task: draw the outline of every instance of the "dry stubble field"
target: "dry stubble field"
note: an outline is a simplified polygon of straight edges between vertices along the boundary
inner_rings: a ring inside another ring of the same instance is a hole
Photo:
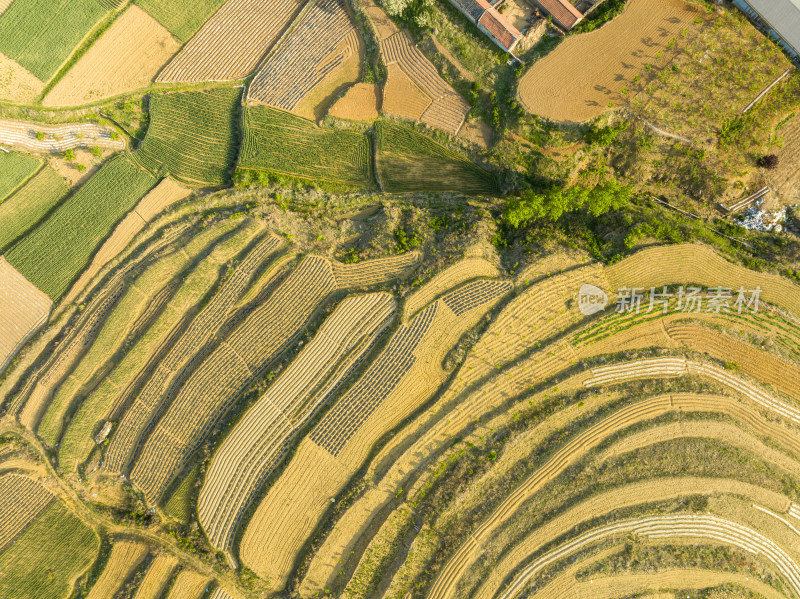
[[[634,77],[649,79],[647,65],[657,65],[672,52],[684,29],[693,27],[693,20],[703,15],[700,8],[681,0],[631,0],[621,15],[594,32],[569,37],[554,50],[529,68],[519,83],[519,98],[526,109],[533,113],[555,121],[584,122],[600,115],[611,107],[619,106],[623,99],[622,90],[631,85]]]

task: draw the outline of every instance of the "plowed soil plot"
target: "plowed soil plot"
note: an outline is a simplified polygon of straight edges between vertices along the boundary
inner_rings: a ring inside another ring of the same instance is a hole
[[[0,52],[0,100],[14,101],[20,103],[29,103],[36,99],[42,91],[44,87],[44,83],[23,67],[18,63]]]
[[[680,38],[682,30],[689,26],[700,13],[700,9],[681,0],[631,0],[623,13],[599,29],[589,33],[570,37],[544,58],[534,64],[520,81],[519,96],[524,106],[532,113],[557,121],[582,122],[598,116],[612,104],[620,103],[622,89],[633,77],[646,71],[648,65],[657,64],[670,50],[670,41]]]
[[[152,17],[137,6],[131,6],[101,37],[44,99],[43,104],[47,106],[72,106],[110,97],[147,86],[166,62],[180,47],[170,33]]]
[[[236,80],[250,75],[286,29],[303,5],[302,0],[278,0],[274,3],[261,0],[230,0],[208,21],[158,77],[157,82],[191,82]]]

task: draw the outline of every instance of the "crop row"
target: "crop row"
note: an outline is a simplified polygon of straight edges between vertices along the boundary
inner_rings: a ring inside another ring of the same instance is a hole
[[[242,323],[217,350],[202,363],[180,390],[144,445],[131,473],[131,479],[153,500],[159,499],[188,458],[251,380],[275,359],[300,332],[319,306],[336,287],[329,261],[310,255],[305,258],[277,290]]]
[[[167,389],[170,383],[197,355],[209,340],[213,338],[230,313],[236,302],[247,286],[256,270],[279,245],[278,239],[269,235],[253,248],[225,282],[206,307],[194,318],[189,326],[172,347],[127,410],[114,436],[106,454],[105,468],[112,472],[124,472],[137,450],[143,437],[160,414],[162,406],[167,400]]]
[[[311,342],[249,411],[222,444],[209,469],[198,503],[198,514],[200,522],[214,546],[225,551],[231,550],[238,523],[261,485],[285,450],[288,443],[338,387],[390,323],[395,307],[394,299],[386,293],[346,298],[325,321]]]
[[[458,153],[448,149],[410,127],[387,121],[378,121],[375,125],[377,149],[377,171],[383,190],[391,192],[437,191],[441,192],[450,191],[465,193],[492,193],[496,187],[491,175]]]
[[[174,178],[189,185],[200,186],[225,185],[230,179],[230,170],[235,161],[238,139],[236,124],[242,90],[238,88],[220,88],[208,91],[173,93],[153,95],[150,100],[150,124],[144,141],[134,154],[134,159],[153,172],[158,172],[162,167]]]
[[[247,107],[245,114],[245,134],[239,164],[243,168],[260,170],[304,178],[358,185],[371,185],[371,150],[368,135],[353,131],[317,127],[313,122],[280,110],[266,106]]]
[[[55,497],[39,483],[25,476],[14,474],[8,474],[0,478],[0,553],[45,509]]]
[[[290,111],[295,109],[305,96],[311,92],[327,75],[340,65],[343,59],[343,53],[331,56],[344,39],[349,35],[357,34],[342,0],[312,0],[294,22],[288,36],[284,37],[276,49],[271,52],[264,65],[255,76],[249,88],[248,99]]]
[[[16,245],[7,254],[8,260],[30,281],[56,301],[61,297],[78,274],[86,265],[94,252],[113,227],[156,183],[156,177],[135,165],[127,155],[121,155],[107,163],[45,221]]]

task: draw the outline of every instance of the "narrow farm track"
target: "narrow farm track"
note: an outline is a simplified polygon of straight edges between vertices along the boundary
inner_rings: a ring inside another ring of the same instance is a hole
[[[107,149],[120,151],[125,149],[126,145],[125,140],[109,127],[104,127],[91,123],[83,123],[52,125],[27,121],[18,121],[3,119],[0,122],[0,143],[32,152],[41,152],[46,153],[59,152],[80,147],[90,147],[95,146]]]

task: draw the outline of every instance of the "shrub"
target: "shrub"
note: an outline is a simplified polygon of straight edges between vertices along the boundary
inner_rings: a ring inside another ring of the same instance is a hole
[[[779,163],[779,159],[777,155],[773,154],[770,154],[759,157],[757,161],[757,166],[770,170],[777,168]]]

